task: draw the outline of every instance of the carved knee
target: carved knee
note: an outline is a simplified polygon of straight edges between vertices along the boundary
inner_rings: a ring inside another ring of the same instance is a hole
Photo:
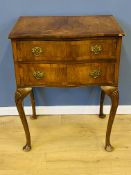
[[[15,97],[15,101],[17,105],[20,101],[21,101],[31,92],[32,88],[19,88],[16,90]]]

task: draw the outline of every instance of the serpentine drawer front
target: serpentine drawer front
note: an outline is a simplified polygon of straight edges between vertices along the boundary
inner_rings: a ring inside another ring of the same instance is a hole
[[[44,85],[51,86],[74,86],[78,85],[78,86],[90,84],[98,85],[102,85],[107,84],[112,85],[114,82],[114,78],[115,64],[97,63],[89,63],[85,64],[17,64],[15,65],[17,74],[16,75],[17,84],[20,86],[22,85],[27,86],[40,86]]]
[[[26,144],[23,149],[28,152],[31,148],[31,140],[28,126],[22,103],[25,97],[30,93],[33,112],[32,118],[36,120],[35,102],[32,88],[41,86],[52,87],[73,87],[80,86],[97,85],[101,87],[100,112],[99,117],[104,119],[103,108],[103,102],[106,93],[111,99],[112,105],[107,128],[105,149],[111,152],[113,148],[110,143],[110,136],[113,122],[117,108],[119,99],[118,86],[120,54],[122,38],[124,34],[122,30],[113,16],[58,16],[50,17],[52,16],[40,17],[31,16],[29,17],[20,17],[11,32],[9,36],[11,40],[13,52],[14,64],[16,78],[17,88],[15,96],[16,105],[25,131],[26,139]]]
[[[62,61],[66,60],[71,61],[71,60],[78,61],[76,60],[83,61],[87,61],[91,59],[115,59],[116,57],[116,52],[117,42],[116,38],[102,38],[98,39],[93,39],[81,41],[23,41],[21,40],[16,42],[16,52],[17,56],[16,61],[31,61],[29,60],[36,61]]]

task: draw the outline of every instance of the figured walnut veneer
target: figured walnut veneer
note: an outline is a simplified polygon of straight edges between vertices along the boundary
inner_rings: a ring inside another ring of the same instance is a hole
[[[35,102],[32,87],[46,86],[47,87],[69,87],[93,85],[97,85],[101,86],[100,114],[100,118],[104,118],[103,109],[103,105],[105,94],[107,94],[111,99],[112,105],[107,128],[106,141],[105,149],[110,152],[112,149],[110,142],[110,136],[113,122],[116,112],[119,98],[118,85],[120,54],[122,38],[124,34],[122,30],[113,16],[53,16],[47,16],[43,17],[37,16],[20,17],[8,37],[11,39],[13,51],[15,72],[17,87],[15,99],[16,103],[24,128],[26,136],[26,145],[23,150],[28,151],[31,149],[31,143],[30,134],[24,111],[22,104],[25,97],[30,94],[32,104],[33,114],[32,118],[36,119]]]

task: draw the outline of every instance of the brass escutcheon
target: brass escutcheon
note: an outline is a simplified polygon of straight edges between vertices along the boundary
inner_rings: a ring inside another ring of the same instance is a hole
[[[34,71],[33,74],[34,77],[38,80],[42,79],[45,75],[45,73],[40,71]]]
[[[42,48],[40,47],[35,47],[33,48],[32,49],[32,53],[36,56],[40,56],[40,55],[42,52]]]
[[[95,45],[91,47],[91,51],[95,54],[99,54],[102,50],[102,46],[100,45]]]
[[[90,72],[89,75],[90,76],[95,79],[99,78],[100,76],[101,78],[101,70],[94,70]]]

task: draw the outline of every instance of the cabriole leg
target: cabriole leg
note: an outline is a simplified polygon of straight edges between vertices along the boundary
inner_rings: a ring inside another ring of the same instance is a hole
[[[105,93],[102,89],[101,91],[100,104],[100,108],[99,117],[101,118],[105,118],[106,116],[103,112],[103,106],[105,97]]]
[[[119,92],[117,87],[107,86],[103,86],[101,87],[104,92],[111,98],[111,102],[112,102],[110,113],[107,127],[106,137],[105,150],[109,152],[110,152],[113,150],[113,146],[112,148],[110,141],[110,138],[112,127],[116,113],[119,101]]]
[[[31,119],[37,119],[35,105],[35,100],[33,90],[33,88],[30,94],[30,97],[32,106],[32,110],[33,114],[32,113]]]
[[[24,99],[27,95],[31,93],[32,89],[33,88],[18,88],[16,91],[15,96],[15,100],[18,112],[19,112],[20,118],[23,125],[23,127],[25,132],[26,140],[26,144],[23,148],[23,150],[27,152],[31,150],[31,141],[29,129],[25,114],[23,106],[23,104],[22,104]]]

